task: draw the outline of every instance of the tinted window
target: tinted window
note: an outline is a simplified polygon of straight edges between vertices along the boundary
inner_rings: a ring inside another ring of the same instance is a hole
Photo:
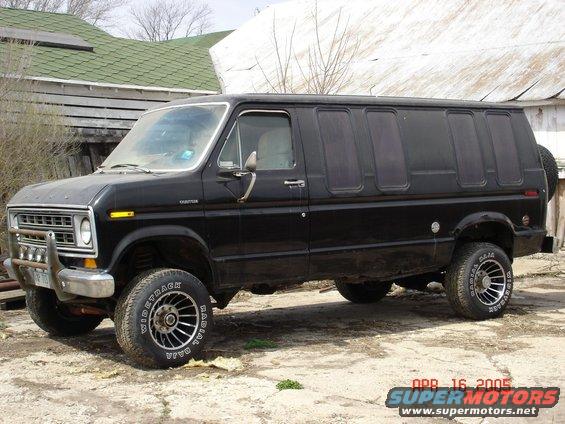
[[[322,110],[318,112],[318,120],[326,164],[326,176],[330,190],[348,190],[359,189],[362,184],[362,176],[357,151],[353,129],[349,113],[341,110]]]
[[[456,155],[459,181],[461,185],[480,185],[484,183],[484,168],[479,141],[475,127],[473,114],[467,113],[448,113],[448,119]]]
[[[402,133],[402,140],[406,148],[407,158],[407,167],[411,173],[418,173],[423,172],[427,174],[434,173],[456,172],[455,158],[450,140],[448,127],[444,110],[411,109],[411,110],[397,110],[398,119]]]
[[[407,186],[408,183],[405,160],[399,129],[396,116],[393,112],[384,112],[368,111],[367,116],[369,128],[369,132],[373,148],[374,158],[376,170],[377,183],[380,188],[398,188]]]
[[[253,150],[257,152],[257,170],[272,170],[289,169],[294,166],[294,154],[292,146],[291,129],[290,119],[287,114],[254,112],[245,114],[239,117],[226,142],[220,154],[219,165],[225,168],[241,168]]]
[[[488,113],[487,120],[492,139],[497,167],[498,177],[500,184],[515,184],[520,182],[522,177],[517,151],[514,139],[510,116],[503,114]]]

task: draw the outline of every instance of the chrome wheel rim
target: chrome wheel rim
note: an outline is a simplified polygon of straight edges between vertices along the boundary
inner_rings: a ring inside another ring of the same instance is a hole
[[[176,291],[165,293],[155,302],[151,309],[149,316],[149,324],[151,336],[154,342],[160,347],[167,350],[176,350],[181,349],[190,343],[195,336],[199,325],[200,319],[198,308],[193,298],[184,292]]]
[[[496,260],[489,259],[480,264],[473,282],[476,295],[480,302],[487,306],[491,306],[499,302],[504,295],[507,285],[507,280],[503,266]]]

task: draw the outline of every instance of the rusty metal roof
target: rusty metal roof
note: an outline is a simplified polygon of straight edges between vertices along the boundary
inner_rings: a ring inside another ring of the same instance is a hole
[[[338,93],[458,99],[498,102],[514,100],[535,101],[556,98],[565,100],[565,1],[561,0],[370,0],[318,0],[318,26],[322,46],[327,45],[335,30],[338,13],[359,44],[350,67],[351,79]],[[266,79],[276,80],[276,55],[273,46],[273,23],[281,53],[289,50],[289,41],[293,31],[291,74],[297,91],[307,91],[301,84],[302,75],[297,63],[304,67],[309,48],[315,44],[314,20],[312,16],[315,0],[295,0],[270,6],[212,48],[211,52],[218,76],[226,93],[249,92],[273,92]]]

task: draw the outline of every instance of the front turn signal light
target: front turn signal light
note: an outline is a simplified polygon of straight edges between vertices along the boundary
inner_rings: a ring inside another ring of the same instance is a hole
[[[85,259],[84,260],[84,268],[91,269],[95,269],[97,268],[97,264],[94,258],[87,258]]]
[[[112,211],[114,212],[110,212],[110,218],[114,219],[125,218],[130,218],[135,216],[135,212],[133,211]]]

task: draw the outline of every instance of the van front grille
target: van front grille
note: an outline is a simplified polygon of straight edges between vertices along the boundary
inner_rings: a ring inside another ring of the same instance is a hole
[[[22,228],[27,227],[46,227],[51,228],[55,227],[68,228],[73,229],[73,223],[72,216],[68,215],[57,215],[35,214],[24,213],[18,215],[18,223]]]
[[[48,231],[52,231],[55,235],[56,243],[58,247],[76,247],[75,235],[73,225],[73,216],[69,214],[52,213],[42,212],[37,213],[27,211],[16,214],[18,228],[23,229],[27,229]],[[21,243],[39,246],[45,246],[45,240],[41,237],[26,235],[20,235],[19,239]]]
[[[71,233],[54,231],[57,246],[75,246],[75,240],[74,233]],[[27,243],[41,245],[45,245],[45,240],[41,237],[26,235],[22,235],[20,239],[22,242]],[[21,226],[19,227],[24,229],[27,227]]]

